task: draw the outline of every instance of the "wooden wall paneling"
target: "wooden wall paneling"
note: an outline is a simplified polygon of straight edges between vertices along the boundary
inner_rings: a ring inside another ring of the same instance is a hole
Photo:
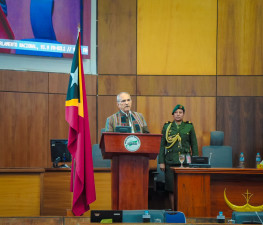
[[[111,189],[111,173],[110,171],[108,172],[95,172],[94,174],[96,193],[96,201],[91,204],[90,206],[91,210],[111,210],[112,208]],[[89,217],[90,215],[90,210],[88,213]]]
[[[0,131],[0,144],[1,148],[0,155],[0,167],[46,167],[46,163],[48,143],[48,95],[44,94],[15,93],[5,92],[0,92],[0,98],[1,102],[0,113],[1,122]]]
[[[97,142],[97,109],[97,100],[96,96],[87,96],[88,107],[89,119],[89,123],[91,139],[91,144],[96,144]]]
[[[106,119],[113,114],[119,111],[118,107],[117,106],[117,102],[116,95],[114,96],[99,96],[98,99],[98,144],[100,141],[100,136],[101,138],[100,132],[101,134],[101,129],[105,127]],[[135,96],[131,96],[132,100],[132,110],[135,111],[136,111],[137,105],[137,100]]]
[[[98,74],[136,74],[136,0],[98,0]]]
[[[49,73],[49,93],[54,93],[52,94],[58,93],[63,94],[67,94],[68,87],[69,83],[69,74],[55,73]]]
[[[48,73],[40,72],[19,71],[1,70],[0,71],[0,90],[3,91],[24,92],[30,92],[47,93],[48,91]]]
[[[49,93],[54,93],[52,94],[58,93],[63,94],[67,94],[68,87],[69,83],[69,74],[53,73],[49,73]],[[97,93],[97,76],[95,75],[85,75],[86,94],[89,95],[96,95]]]
[[[66,95],[56,94],[50,94],[49,97],[49,139],[67,139],[68,137],[68,132],[69,128],[68,124],[65,119],[65,107]]]
[[[71,175],[70,170],[66,171],[55,171],[51,168],[50,171],[47,171],[44,176],[44,194],[43,208],[41,216],[66,216],[67,210],[72,208],[72,199],[73,195],[70,191],[70,183]],[[90,210],[112,210],[111,203],[111,171],[95,171],[94,176],[96,192],[96,201],[90,204]],[[90,216],[90,211],[87,211],[83,216]]]
[[[247,123],[242,119],[240,122],[240,115],[241,113],[241,117],[243,112],[240,111],[240,98],[236,97],[218,97],[217,100],[217,130],[221,130],[224,131],[224,144],[232,146],[233,166],[233,167],[237,167],[238,166],[239,154],[246,149],[245,144],[246,141],[244,140],[243,139],[241,143],[241,135],[240,137],[242,122]]]
[[[81,225],[85,225],[90,224],[90,217],[82,216],[84,217],[64,217],[63,220],[63,225],[77,225],[75,224]],[[94,225],[96,224],[95,222]]]
[[[245,156],[245,166],[249,168],[255,168],[255,161],[256,153],[258,152],[263,156],[263,148],[262,150],[263,143],[262,139],[263,133],[263,97],[217,97],[217,129],[224,131],[225,135],[225,144],[232,146],[233,150],[233,166],[236,167],[238,166],[240,152],[243,152]]]
[[[137,110],[143,114],[147,122],[149,129],[151,133],[161,133],[164,123],[168,121],[173,121],[173,118],[171,114],[173,109],[177,104],[181,104],[185,106],[185,115],[184,120],[192,122],[194,126],[197,138],[199,152],[200,156],[202,147],[210,144],[210,132],[216,129],[216,99],[213,97],[142,97],[137,97]]]
[[[68,172],[45,172],[44,176],[43,201],[43,209],[41,215],[42,216],[66,216],[67,214],[66,210],[72,208],[72,194],[70,191],[70,185],[71,175],[70,171]]]
[[[132,95],[136,95],[136,76],[123,76],[115,75],[117,76],[111,75],[99,75],[98,78],[98,95],[116,95],[123,91],[130,93]]]
[[[263,68],[262,64],[263,58],[262,51],[263,53],[263,46],[262,42],[263,36],[262,32],[263,28],[262,11],[263,13],[263,2],[260,0],[242,0],[238,1],[234,0],[218,0],[218,29],[217,74],[222,75],[263,75]]]
[[[67,139],[68,137],[69,126],[65,119],[65,105],[66,95],[54,94],[50,94],[49,97],[49,142],[51,138],[52,139]],[[89,117],[89,122],[91,138],[91,143],[93,144],[97,143],[96,135],[97,133],[97,128],[96,122],[97,118],[96,107],[96,96],[87,96],[88,109]],[[50,147],[47,149],[48,155],[47,161],[49,165],[51,163],[50,152]]]
[[[54,225],[62,225],[64,224],[64,220],[68,218],[58,217],[11,217],[13,218],[7,217],[1,217],[0,220],[0,224],[10,225],[17,224],[30,225],[28,224],[41,225],[47,225],[45,224]],[[69,225],[68,223],[67,225]]]
[[[176,0],[150,0],[138,0],[138,9],[137,56],[137,73],[143,75],[216,75],[216,58],[217,0],[190,0],[186,1]]]
[[[217,95],[220,96],[263,96],[263,76],[218,76],[217,79]]]
[[[6,174],[1,174],[0,179],[0,194],[1,192],[0,199],[0,216],[3,217],[10,216],[8,217],[29,216],[40,216],[40,209],[41,181],[41,177],[39,173],[33,174],[4,173]]]
[[[52,167],[51,156],[50,140],[53,139],[68,139],[69,126],[65,119],[65,107],[66,95],[62,94],[49,94],[49,108],[48,106],[49,112],[49,122],[48,126],[49,130],[49,137],[48,142],[49,144],[47,150],[46,148],[47,154],[47,167]]]
[[[216,96],[216,76],[137,76],[137,94],[140,95],[168,96],[175,96],[173,95],[180,96]]]

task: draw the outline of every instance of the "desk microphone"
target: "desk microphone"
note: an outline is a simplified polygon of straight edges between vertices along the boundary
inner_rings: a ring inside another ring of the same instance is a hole
[[[209,155],[209,165],[211,165],[212,152],[210,152]]]

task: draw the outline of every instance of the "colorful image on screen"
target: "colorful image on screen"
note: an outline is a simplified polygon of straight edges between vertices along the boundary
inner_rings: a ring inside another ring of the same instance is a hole
[[[54,57],[63,57],[68,58],[73,57],[74,48],[76,43],[78,32],[78,27],[80,27],[82,37],[82,54],[85,59],[90,59],[90,52],[89,54],[91,35],[91,0],[0,0],[0,53]]]

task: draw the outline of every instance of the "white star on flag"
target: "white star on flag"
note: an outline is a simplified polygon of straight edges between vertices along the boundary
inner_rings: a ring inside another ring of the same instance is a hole
[[[78,85],[78,69],[77,67],[74,73],[70,73],[72,79],[71,84],[70,88],[71,87],[72,87],[74,83],[77,85]]]

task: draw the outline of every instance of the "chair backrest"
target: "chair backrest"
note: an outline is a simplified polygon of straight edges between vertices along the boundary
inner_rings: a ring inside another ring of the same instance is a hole
[[[216,168],[232,168],[232,147],[223,145],[224,143],[224,132],[222,131],[212,131],[211,133],[210,146],[203,146],[202,150],[202,154],[204,157],[208,157],[211,167]]]
[[[165,223],[186,223],[186,218],[183,212],[175,211],[171,211],[169,212],[165,212]]]
[[[235,222],[235,224],[262,224],[263,212],[259,211],[259,212],[252,211],[254,212],[241,212],[233,211],[232,214],[232,220],[236,221]]]
[[[210,163],[212,168],[232,168],[232,147],[230,146],[203,146],[202,151],[202,155],[206,157],[208,157],[209,160],[210,158]]]
[[[222,131],[213,131],[209,134],[211,135],[210,140],[210,145],[213,146],[222,146],[224,143],[224,132]]]
[[[110,168],[111,166],[111,160],[107,159],[103,159],[100,147],[99,148],[99,144],[94,144],[92,147],[93,166],[95,168]]]

